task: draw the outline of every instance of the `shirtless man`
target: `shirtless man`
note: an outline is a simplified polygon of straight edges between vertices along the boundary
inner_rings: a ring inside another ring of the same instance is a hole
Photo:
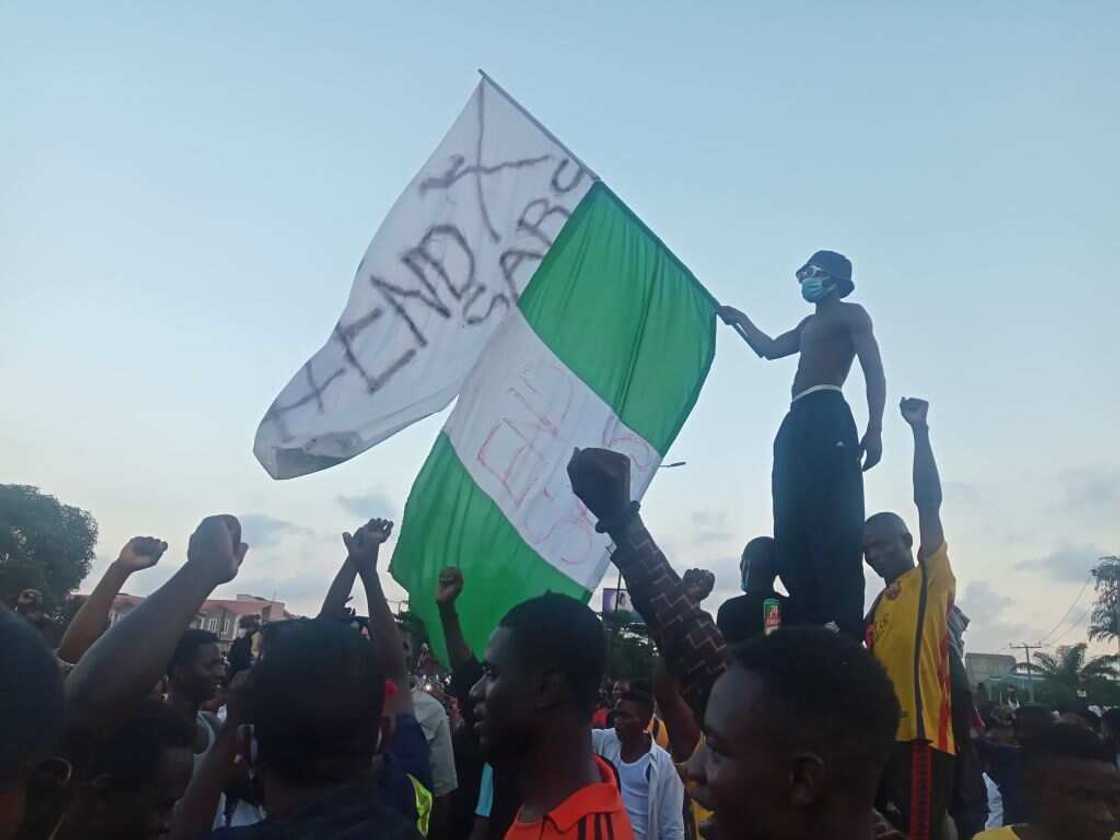
[[[887,387],[870,317],[861,306],[841,301],[853,290],[850,260],[833,251],[818,251],[796,274],[803,298],[817,309],[791,330],[773,339],[761,331],[745,314],[727,305],[718,310],[721,318],[736,329],[758,356],[771,360],[801,353],[792,389],[793,402],[775,440],[772,481],[775,545],[778,570],[802,619],[809,624],[834,624],[842,631],[861,641],[863,634],[864,581],[862,568],[863,472],[878,464],[882,454],[881,427]],[[841,391],[855,356],[859,357],[866,384],[869,418],[862,440],[858,439],[853,417]]]

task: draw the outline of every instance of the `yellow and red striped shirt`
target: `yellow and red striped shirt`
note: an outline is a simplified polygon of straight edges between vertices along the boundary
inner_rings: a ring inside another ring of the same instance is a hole
[[[951,722],[951,707],[948,618],[955,596],[955,581],[948,558],[947,546],[944,542],[939,548],[889,585],[879,597],[872,609],[866,629],[866,641],[869,649],[886,670],[894,686],[902,711],[896,739],[903,742],[920,740],[929,742],[934,749],[954,756],[956,752]]]

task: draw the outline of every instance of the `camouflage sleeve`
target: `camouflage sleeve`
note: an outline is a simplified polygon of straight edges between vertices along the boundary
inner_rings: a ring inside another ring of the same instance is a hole
[[[711,616],[689,600],[682,582],[637,515],[611,534],[617,548],[611,558],[623,575],[634,607],[642,617],[656,642],[671,674],[680,682],[681,694],[701,721],[712,685],[726,667],[726,645]]]

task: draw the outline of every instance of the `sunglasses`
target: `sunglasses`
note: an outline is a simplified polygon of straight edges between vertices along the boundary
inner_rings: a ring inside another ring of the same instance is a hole
[[[828,272],[815,265],[810,264],[805,266],[797,271],[795,275],[799,282],[820,277],[830,277]]]

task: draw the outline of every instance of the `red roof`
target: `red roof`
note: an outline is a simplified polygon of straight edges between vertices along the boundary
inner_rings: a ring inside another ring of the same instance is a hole
[[[265,609],[270,607],[270,619],[275,621],[283,617],[293,617],[286,610],[283,602],[252,598],[240,598],[236,599],[214,599],[206,600],[197,611],[199,615],[208,615],[219,612],[225,612],[236,616],[253,615],[262,615]],[[117,609],[124,607],[133,608],[146,599],[141,596],[135,596],[124,593],[120,593],[114,598],[113,607]]]

